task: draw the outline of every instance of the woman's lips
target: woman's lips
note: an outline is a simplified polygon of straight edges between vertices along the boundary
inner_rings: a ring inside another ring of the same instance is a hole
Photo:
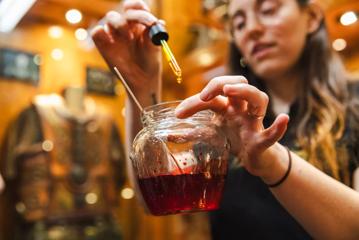
[[[272,50],[272,48],[276,45],[274,44],[256,44],[253,48],[252,52],[252,56],[257,59],[259,60],[267,56]]]

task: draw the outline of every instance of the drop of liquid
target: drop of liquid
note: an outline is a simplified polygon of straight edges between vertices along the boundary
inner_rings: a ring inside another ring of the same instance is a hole
[[[177,83],[180,84],[182,83],[182,77],[177,77]]]

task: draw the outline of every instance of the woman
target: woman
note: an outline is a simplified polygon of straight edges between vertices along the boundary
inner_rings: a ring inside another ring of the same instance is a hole
[[[245,76],[224,76],[213,79],[200,93],[185,100],[177,109],[177,117],[186,117],[202,109],[212,109],[222,116],[224,129],[229,133],[232,153],[240,159],[240,166],[234,166],[230,168],[223,200],[219,210],[210,214],[213,239],[288,239],[333,238],[337,233],[348,234],[349,228],[347,218],[354,215],[325,214],[333,205],[339,208],[342,201],[334,197],[330,202],[325,196],[332,193],[328,187],[314,194],[312,184],[301,169],[308,169],[315,179],[322,179],[320,172],[310,167],[302,158],[339,180],[350,184],[352,168],[351,163],[356,144],[351,137],[358,125],[356,115],[350,109],[350,96],[347,83],[339,63],[331,53],[326,34],[322,13],[316,5],[306,0],[231,0],[229,6],[230,26],[233,39],[232,44],[231,65],[233,74]],[[99,27],[94,30],[93,37],[98,48],[110,66],[117,66],[125,77],[143,105],[151,105],[151,94],[160,92],[161,83],[160,79],[161,67],[160,49],[152,45],[148,38],[148,26],[157,21],[142,1],[125,1],[123,14],[112,12],[107,15],[108,29]],[[126,124],[132,134],[131,138],[140,128],[138,113],[132,101],[128,99]],[[327,231],[322,231],[323,217],[328,227]],[[297,153],[287,151],[283,144]],[[313,195],[309,198],[304,198],[304,193]],[[296,187],[296,191],[289,191],[290,186]],[[283,206],[297,219],[290,216]],[[353,235],[339,235],[344,238]],[[307,212],[301,211],[310,208]]]

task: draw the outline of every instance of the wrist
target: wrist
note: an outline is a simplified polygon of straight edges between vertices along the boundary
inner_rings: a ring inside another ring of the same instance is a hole
[[[145,91],[139,91],[134,93],[136,97],[140,103],[143,108],[145,108],[148,106],[150,106],[158,103],[161,102],[161,93],[160,91],[156,89],[149,88]],[[131,97],[130,100],[130,102],[134,103],[134,102]]]
[[[266,158],[266,161],[268,161],[272,164],[270,164],[265,168],[267,169],[262,169],[261,174],[260,172],[258,176],[262,179],[262,181],[268,185],[270,185],[279,181],[287,174],[289,161],[288,154],[288,150],[283,146],[278,143],[276,143],[265,152],[262,157]]]
[[[156,77],[156,80],[152,79],[144,80],[140,86],[135,87],[132,89],[133,93],[143,108],[157,103],[161,101],[161,77]],[[131,104],[135,104],[134,103],[133,99],[129,97],[129,101]]]

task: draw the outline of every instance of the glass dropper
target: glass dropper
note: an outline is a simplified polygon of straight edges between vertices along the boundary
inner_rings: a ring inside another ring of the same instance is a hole
[[[182,81],[182,73],[181,69],[178,64],[173,54],[166,41],[165,40],[161,40],[161,42],[162,48],[165,54],[166,59],[170,66],[174,74],[176,75],[177,79],[177,83],[179,83],[179,85]]]
[[[167,61],[171,68],[171,69],[177,78],[177,82],[180,83],[182,82],[182,72],[168,44],[167,43],[169,36],[165,29],[163,25],[157,22],[153,25],[150,28],[149,34],[152,41],[155,45],[161,45]]]

